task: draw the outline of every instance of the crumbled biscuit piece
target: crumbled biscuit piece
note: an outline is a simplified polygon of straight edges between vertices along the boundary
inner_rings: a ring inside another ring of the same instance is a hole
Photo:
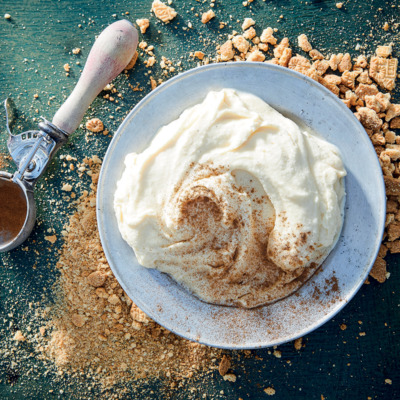
[[[343,7],[344,3],[343,2],[339,2],[337,3],[336,4],[336,8],[341,9]]]
[[[26,341],[26,338],[25,337],[19,329],[18,331],[16,331],[13,337],[13,340],[15,340],[19,342]]]
[[[140,49],[144,50],[147,46],[147,42],[143,41],[141,41],[138,46]]]
[[[254,44],[258,45],[260,42],[260,38],[258,37],[254,37],[252,41]]]
[[[49,241],[52,245],[53,244],[56,242],[57,238],[57,236],[55,235],[51,235],[53,236],[45,236],[45,240]],[[72,191],[72,187],[71,185],[71,189]]]
[[[263,43],[268,43],[272,45],[274,45],[277,43],[277,39],[273,36],[273,30],[271,27],[267,27],[269,28],[264,29],[260,37],[260,41]]]
[[[301,337],[297,339],[294,342],[294,347],[296,350],[300,350],[302,347],[302,342],[303,338]]]
[[[113,305],[115,305],[119,303],[120,303],[120,298],[115,294],[113,294],[108,297],[108,302]]]
[[[387,143],[391,144],[395,143],[396,139],[396,134],[392,131],[388,130],[386,131],[385,132],[385,139]],[[400,126],[400,117],[399,119],[399,128]],[[393,122],[395,119],[391,121]]]
[[[279,59],[279,65],[286,67],[287,67],[290,60],[292,56],[292,50],[289,48],[285,48],[280,58]]]
[[[384,136],[380,133],[376,133],[371,136],[371,140],[374,145],[384,145],[386,144],[386,140]],[[383,157],[381,152],[381,156]]]
[[[350,106],[356,106],[358,101],[358,97],[357,96],[353,91],[349,90],[345,93],[345,99],[349,101]]]
[[[341,77],[341,83],[345,86],[351,89],[354,89],[355,87],[355,80],[359,73],[358,71],[344,71]]]
[[[215,17],[215,12],[211,9],[206,12],[202,14],[201,21],[204,24],[208,23],[211,19]]]
[[[251,27],[249,26],[255,25],[255,21],[251,18],[245,18],[243,23],[242,25],[242,29],[243,31],[247,30],[247,29]]]
[[[324,60],[318,60],[313,63],[313,67],[317,72],[321,76],[325,74],[329,67],[329,65],[328,61]]]
[[[355,91],[356,95],[361,99],[364,100],[366,95],[368,95],[370,96],[378,94],[379,92],[376,86],[374,85],[359,84]]]
[[[67,72],[71,71],[70,70],[70,65],[67,63],[63,65],[64,70]]]
[[[246,54],[250,46],[249,42],[242,36],[240,35],[236,35],[238,36],[234,36],[232,40],[233,46],[241,53],[242,53]]]
[[[304,34],[300,34],[302,35],[298,36],[298,44],[301,49],[306,52],[310,52],[312,49],[312,47],[308,40],[307,36]]]
[[[371,270],[369,275],[371,276],[379,282],[381,283],[385,282],[386,278],[386,271],[387,273],[386,266],[386,262],[383,258],[379,257],[378,257],[375,262]]]
[[[378,130],[382,125],[383,123],[375,111],[365,107],[360,107],[354,115],[366,129],[370,129],[374,131]]]
[[[103,122],[98,118],[95,118],[88,120],[85,125],[88,130],[92,132],[99,132],[103,131],[104,127]]]
[[[286,37],[282,39],[278,46],[275,47],[273,51],[274,53],[274,57],[278,58],[278,59],[282,56],[285,49],[289,47],[289,39]]]
[[[388,22],[385,22],[382,28],[384,31],[388,31],[389,30],[389,26]]]
[[[332,84],[337,85],[341,84],[342,79],[341,78],[340,76],[333,74],[328,74],[324,76],[325,81]]]
[[[67,183],[63,185],[61,189],[63,191],[71,192],[72,190],[72,185],[71,185]]]
[[[367,59],[365,55],[359,55],[354,61],[354,67],[366,68],[368,64],[368,63]]]
[[[324,78],[318,75],[318,82],[321,84],[337,96],[339,96],[339,87],[335,84],[328,81]]]
[[[400,117],[397,117],[393,118],[390,122],[390,128],[393,129],[400,129]],[[394,136],[394,132],[390,132],[393,134]]]
[[[341,61],[343,57],[343,54],[341,53],[337,54],[337,55],[335,54],[331,55],[329,62],[330,68],[334,71],[336,71],[338,67],[338,66]]]
[[[259,49],[265,52],[267,52],[269,47],[268,44],[264,43],[260,43],[258,46]]]
[[[265,55],[257,49],[257,50],[247,53],[247,56],[246,61],[259,62],[261,62],[265,60]]]
[[[194,56],[200,60],[203,60],[205,55],[203,52],[199,51],[195,51]]]
[[[129,70],[133,68],[137,61],[138,57],[138,53],[136,50],[132,58],[128,64],[125,68],[125,70]]]
[[[148,58],[145,62],[146,67],[149,68],[153,66],[156,62],[156,60],[154,56],[152,56]]]
[[[376,95],[371,95],[373,96],[365,95],[365,103],[366,107],[370,108],[377,112],[377,113],[385,111],[389,106],[390,104],[390,97],[391,97],[389,93],[384,94],[380,92]]]
[[[395,85],[396,74],[398,61],[397,58],[393,58],[389,59],[380,57],[371,57],[370,64],[369,74],[371,78],[375,80],[380,86],[390,91],[394,89]]]
[[[150,81],[151,89],[153,90],[157,87],[157,83],[155,79],[151,76],[150,77]]]
[[[268,395],[270,396],[275,395],[276,392],[274,388],[270,387],[268,387],[264,389],[264,392]]]
[[[386,191],[386,195],[391,196],[389,195],[396,196],[400,196],[400,179],[389,177],[385,176],[384,178]]]
[[[231,373],[227,374],[226,373],[223,377],[223,378],[225,381],[236,382],[237,378],[235,374]]]
[[[382,150],[379,155],[379,162],[380,162],[383,174],[386,176],[392,177],[394,170],[395,172],[395,167],[390,158],[389,155],[385,154],[385,150]],[[376,149],[380,146],[376,146],[375,149]],[[380,148],[384,149],[383,147]]]
[[[389,156],[391,160],[397,161],[400,157],[400,149],[398,148],[387,148],[381,153],[380,157],[382,157],[385,155]]]
[[[396,254],[400,253],[400,240],[395,240],[397,241],[389,242],[388,241],[387,246],[391,254]]]
[[[221,360],[219,364],[218,370],[221,376],[224,376],[228,371],[231,365],[230,359],[225,355],[224,355]]]
[[[378,46],[376,50],[376,55],[379,57],[385,58],[389,57],[392,53],[392,45],[387,45],[389,46]]]
[[[139,27],[142,34],[144,34],[149,26],[150,24],[150,23],[149,19],[145,19],[145,18],[143,19],[137,19],[136,22]]]
[[[314,49],[310,51],[309,54],[313,61],[314,60],[323,60],[324,58],[324,57],[318,50]]]
[[[250,27],[250,28],[246,30],[243,34],[243,36],[245,39],[249,39],[250,40],[256,37],[256,32],[254,28],[252,27]]]
[[[390,104],[388,107],[387,112],[385,118],[386,121],[389,121],[394,118],[399,116],[400,114],[400,104]]]
[[[358,82],[364,84],[372,84],[372,80],[369,78],[369,74],[368,70],[366,70],[362,72],[357,79]]]
[[[351,59],[351,57],[349,53],[347,53],[343,55],[343,57],[338,65],[338,68],[339,72],[343,72],[346,71],[351,70],[352,66]]]
[[[72,48],[72,53],[75,55],[80,54],[81,50],[80,48],[74,48],[73,50]]]
[[[298,55],[296,56],[291,58],[288,65],[289,69],[292,69],[304,74],[305,72],[311,68],[311,64],[309,60],[302,56]]]
[[[86,317],[83,316],[79,314],[75,313],[71,315],[71,321],[75,326],[80,328],[81,327],[86,323]]]
[[[134,321],[146,324],[148,324],[151,320],[147,315],[134,304],[132,304],[132,306],[130,310],[130,315],[131,317]]]
[[[107,275],[100,271],[95,271],[87,276],[87,283],[92,286],[96,288],[103,286],[107,278]]]
[[[165,23],[169,23],[170,21],[176,17],[177,13],[172,7],[170,7],[163,3],[159,0],[154,0],[152,4],[152,8],[151,9],[154,13],[156,17]]]
[[[228,40],[220,47],[219,52],[221,57],[221,61],[228,61],[232,59],[234,57],[235,53],[233,49],[233,45],[231,40]]]

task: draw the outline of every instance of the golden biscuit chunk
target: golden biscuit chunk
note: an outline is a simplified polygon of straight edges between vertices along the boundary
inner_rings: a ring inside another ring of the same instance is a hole
[[[177,13],[172,7],[170,7],[163,3],[159,0],[154,0],[152,4],[152,9],[150,9],[154,12],[155,16],[163,22],[168,23],[176,17]]]
[[[389,91],[394,89],[395,85],[396,74],[398,62],[397,58],[391,58],[391,59],[374,56],[375,57],[371,57],[369,74],[371,78],[375,80],[379,85]]]
[[[103,131],[104,127],[103,123],[102,122],[99,118],[95,118],[88,120],[85,125],[88,130],[95,133]]]
[[[201,22],[204,24],[208,23],[211,19],[215,17],[215,15],[214,11],[210,9],[206,12],[202,14]]]

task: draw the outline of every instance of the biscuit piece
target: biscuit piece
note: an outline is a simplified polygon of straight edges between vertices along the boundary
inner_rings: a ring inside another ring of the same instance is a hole
[[[168,6],[160,1],[161,0],[154,0],[152,4],[152,9],[151,9],[154,13],[156,17],[165,23],[169,23],[170,21],[176,17],[177,13],[173,8]]]
[[[397,58],[393,58],[389,59],[381,57],[377,57],[373,56],[375,57],[371,57],[369,74],[371,78],[375,80],[380,86],[390,91],[394,89],[395,85],[396,74],[398,62]]]
[[[312,49],[312,47],[308,40],[307,36],[304,34],[300,34],[302,35],[298,36],[298,44],[301,49],[306,52],[310,52]]]
[[[210,9],[206,12],[202,14],[201,22],[204,24],[208,23],[211,19],[215,17],[215,15],[214,11]]]
[[[144,34],[149,26],[149,24],[150,24],[148,19],[137,19],[136,22],[139,27],[142,34]]]

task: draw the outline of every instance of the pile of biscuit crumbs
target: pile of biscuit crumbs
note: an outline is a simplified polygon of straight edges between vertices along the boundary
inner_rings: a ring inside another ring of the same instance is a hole
[[[143,379],[158,377],[169,379],[170,387],[179,387],[185,378],[201,372],[210,373],[216,370],[228,380],[235,381],[236,377],[230,370],[230,360],[221,351],[182,339],[156,324],[134,305],[122,289],[113,275],[104,255],[97,231],[95,209],[97,180],[100,164],[97,157],[84,160],[92,172],[91,193],[86,192],[78,201],[77,210],[63,232],[64,244],[57,267],[61,273],[58,284],[59,301],[53,313],[54,317],[48,325],[50,333],[48,342],[40,349],[54,360],[60,371],[81,371],[108,387],[124,380]],[[400,140],[393,130],[400,128],[400,104],[391,104],[390,91],[394,89],[398,60],[392,57],[392,45],[378,46],[375,55],[368,57],[361,55],[352,59],[349,53],[324,55],[312,46],[306,35],[298,36],[298,45],[305,54],[294,55],[287,37],[278,40],[276,28],[266,27],[257,35],[254,19],[246,18],[243,22],[241,34],[235,31],[230,34],[225,42],[218,45],[216,57],[207,57],[200,49],[192,54],[192,58],[202,64],[224,61],[255,61],[272,63],[295,70],[308,76],[325,86],[344,102],[361,122],[375,147],[385,178],[388,199],[385,237],[377,260],[370,275],[382,283],[389,277],[384,258],[387,252],[400,253]],[[176,12],[170,7],[163,6],[156,0],[152,10],[164,24],[175,18]],[[139,44],[139,57],[150,56],[143,62],[150,71],[157,61],[152,51],[154,47],[143,41]],[[160,63],[161,69],[173,71],[172,62],[163,57]],[[200,17],[203,24],[207,24],[214,16],[214,11],[210,10]],[[137,21],[143,35],[149,25],[149,20],[143,19]],[[155,88],[158,82],[150,75],[151,87]],[[296,349],[301,349],[301,338],[294,343]],[[275,394],[274,388],[266,388],[266,394]],[[128,68],[133,68],[137,56]]]

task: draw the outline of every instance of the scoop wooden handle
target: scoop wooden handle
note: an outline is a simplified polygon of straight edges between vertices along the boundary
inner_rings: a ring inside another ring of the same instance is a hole
[[[95,42],[91,50],[81,76],[72,93],[62,105],[55,115],[52,122],[59,128],[70,134],[76,130],[80,123],[84,114],[94,99],[104,87],[118,75],[127,65],[132,58],[136,50],[138,42],[138,34],[136,29],[128,20],[120,20],[108,26],[100,35]]]

